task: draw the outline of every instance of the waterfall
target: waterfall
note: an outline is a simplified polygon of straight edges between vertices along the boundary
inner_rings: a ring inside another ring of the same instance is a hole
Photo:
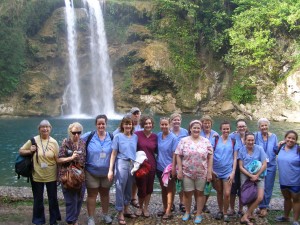
[[[70,81],[66,88],[65,92],[63,96],[63,105],[68,109],[67,113],[72,114],[80,114],[81,110],[81,100],[79,84],[78,79],[79,81],[79,71],[77,59],[77,47],[76,29],[75,24],[76,18],[74,9],[73,0],[65,0],[66,9],[65,18],[67,22],[68,45],[69,59],[69,67]]]
[[[67,13],[66,12],[68,27],[68,40],[70,79],[70,83],[65,91],[63,108],[67,108],[68,116],[87,115],[94,116],[100,114],[105,114],[111,117],[115,117],[113,99],[113,89],[112,70],[110,66],[110,62],[108,53],[108,49],[103,16],[102,9],[100,4],[103,3],[103,0],[83,0],[89,20],[89,46],[86,54],[89,57],[86,68],[78,71],[76,48],[77,44],[76,39],[76,29],[69,33],[69,27],[76,27],[71,25],[74,24],[76,20],[74,11],[74,7],[72,8],[73,16]],[[84,82],[79,81],[79,72],[84,80]],[[67,10],[68,12],[68,3],[72,0],[65,0]],[[76,89],[78,96],[74,96]],[[73,67],[75,63],[73,65],[74,60],[76,63],[75,68]],[[77,86],[73,91],[73,87]],[[75,46],[71,47],[72,43]],[[77,100],[79,105],[76,105]],[[73,43],[71,37],[73,37]],[[81,85],[84,83],[84,87]]]

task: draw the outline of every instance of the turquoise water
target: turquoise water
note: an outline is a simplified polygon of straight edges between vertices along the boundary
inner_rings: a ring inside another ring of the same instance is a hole
[[[1,173],[0,186],[29,186],[25,178],[18,179],[14,172],[14,162],[20,147],[29,139],[33,136],[37,135],[37,127],[39,123],[43,118],[0,118],[0,125],[1,130],[0,137],[0,169]],[[84,132],[90,131],[95,129],[94,123],[94,119],[74,119],[52,118],[45,118],[49,120],[53,128],[51,136],[57,140],[59,144],[67,135],[67,128],[70,123],[77,121],[81,123],[84,128]],[[270,131],[276,134],[279,140],[283,139],[284,133],[288,130],[293,129],[300,133],[300,124],[280,122],[272,122],[271,124]],[[188,127],[188,123],[193,119],[198,119],[198,116],[184,115],[183,118],[182,126],[186,128]],[[110,131],[114,131],[119,124],[119,120],[109,120],[107,130]],[[257,123],[249,120],[248,125],[250,131],[257,131]],[[213,129],[219,132],[219,124],[224,119],[215,118]],[[159,132],[159,117],[155,116],[155,126],[154,131]],[[276,180],[275,185],[275,195],[280,195],[278,182]],[[235,123],[233,120],[229,120],[232,124],[235,128]]]

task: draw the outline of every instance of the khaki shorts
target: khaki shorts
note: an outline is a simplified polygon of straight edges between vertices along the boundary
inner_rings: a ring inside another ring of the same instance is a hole
[[[190,178],[186,176],[184,176],[183,181],[183,191],[188,192],[196,190],[200,191],[204,191],[204,187],[205,187],[206,180],[200,179],[195,179],[195,180]]]
[[[264,189],[264,185],[265,187],[264,182],[264,178],[261,178],[261,181],[260,179],[257,183],[256,181],[257,187],[257,188]],[[244,174],[241,172],[240,177],[241,175],[241,185],[243,185],[247,179],[248,177]]]
[[[107,177],[107,176],[100,177],[96,177],[91,174],[87,171],[85,170],[86,187],[89,188],[100,188],[98,187],[106,188],[110,188],[112,186],[113,182],[110,182]]]

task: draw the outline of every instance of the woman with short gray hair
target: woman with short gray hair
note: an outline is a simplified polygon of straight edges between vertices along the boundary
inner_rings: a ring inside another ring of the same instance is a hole
[[[264,217],[267,216],[267,210],[269,207],[270,202],[273,190],[276,173],[276,155],[274,151],[275,150],[277,149],[277,145],[278,141],[277,136],[273,133],[269,132],[270,125],[270,121],[268,119],[264,118],[260,118],[258,121],[258,127],[259,131],[255,133],[255,144],[256,144],[262,147],[267,155],[267,174],[265,178],[264,198],[263,199],[259,205],[259,210],[260,208],[259,215],[260,217]]]
[[[39,135],[34,137],[36,144],[34,146],[30,139],[21,147],[19,151],[20,155],[26,156],[33,155],[33,172],[31,178],[30,177],[34,201],[33,206],[33,213],[32,224],[45,224],[46,222],[44,208],[44,200],[43,196],[44,192],[44,185],[47,189],[48,200],[50,215],[50,225],[56,225],[58,220],[61,220],[57,196],[57,160],[58,156],[59,148],[57,141],[49,135],[52,129],[51,123],[47,120],[42,120],[38,127]]]

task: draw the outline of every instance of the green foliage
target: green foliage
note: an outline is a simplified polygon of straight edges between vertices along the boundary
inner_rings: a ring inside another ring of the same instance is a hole
[[[236,103],[241,104],[251,103],[251,102],[255,101],[256,97],[255,95],[256,93],[256,88],[253,84],[252,85],[250,80],[246,80],[242,81],[236,81],[230,88],[227,93],[228,96],[230,100]]]
[[[122,87],[122,91],[126,92],[130,92],[133,84],[132,80],[132,76],[131,74],[134,68],[131,66],[127,67],[127,68],[124,74],[124,79]]]
[[[234,67],[236,71],[252,68],[261,68],[267,76],[269,69],[273,62],[278,62],[284,52],[281,49],[279,40],[283,38],[289,39],[292,37],[297,38],[300,33],[300,13],[299,9],[300,5],[299,1],[291,0],[284,1],[274,0],[265,0],[261,1],[247,0],[235,0],[237,7],[235,11],[235,15],[232,17],[233,25],[228,31],[230,38],[230,42],[231,48],[228,55],[226,55],[225,60]],[[275,74],[269,74],[270,78],[276,81],[280,79],[273,75]],[[279,76],[278,71],[276,76]]]
[[[24,47],[25,43],[23,35],[22,30],[16,28],[12,28],[0,23],[0,37],[1,35],[0,44],[0,81],[1,85],[0,92],[0,96],[8,95],[10,93],[15,90],[19,80],[19,75],[23,72],[24,68],[25,61],[24,56]]]
[[[23,2],[23,4],[12,0],[10,4],[3,3],[5,10],[0,16],[0,37],[1,35],[0,44],[0,81],[1,85],[0,92],[0,97],[8,95],[15,90],[19,82],[21,73],[22,74],[26,66],[26,53],[30,55],[34,54],[38,49],[34,46],[26,46],[26,36],[32,36],[36,34],[55,9],[64,5],[64,2],[60,0],[40,0],[36,1],[32,0]],[[28,52],[25,52],[27,48]]]

